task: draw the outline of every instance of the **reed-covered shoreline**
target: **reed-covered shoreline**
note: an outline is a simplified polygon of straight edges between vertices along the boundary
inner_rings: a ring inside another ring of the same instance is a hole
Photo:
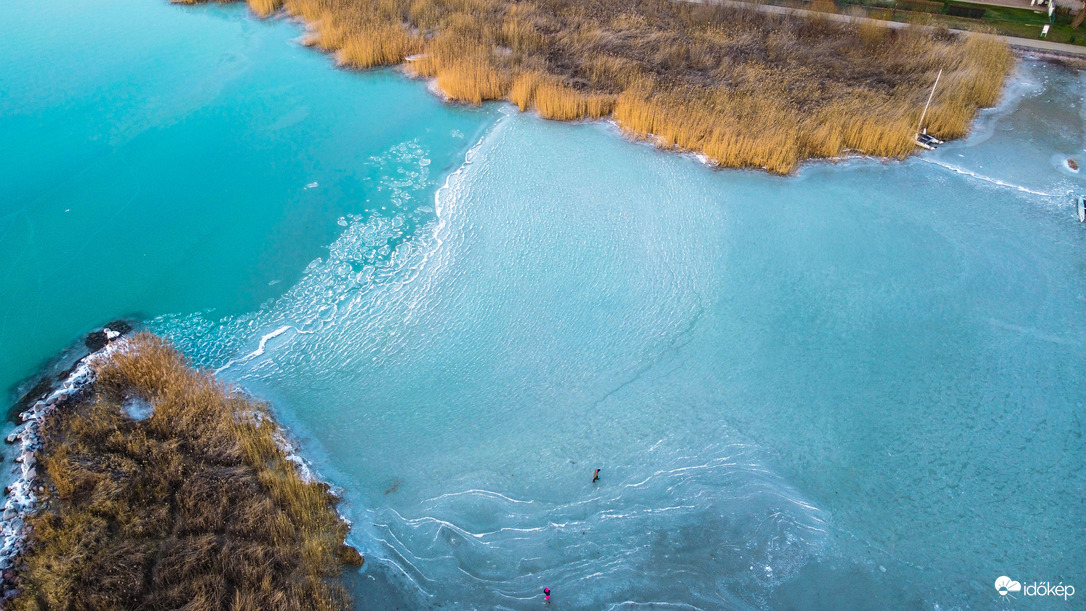
[[[20,499],[19,512],[5,512],[4,526],[17,529],[8,563],[14,572],[6,606],[15,609],[84,608],[349,609],[351,599],[337,579],[344,567],[361,565],[362,557],[344,541],[350,525],[336,511],[337,499],[326,484],[313,481],[296,466],[288,444],[264,405],[217,381],[210,373],[195,370],[163,339],[143,333],[115,341],[85,359],[61,388],[39,401],[23,418],[27,423],[11,437],[23,443],[23,476],[8,490]]]
[[[358,69],[403,63],[408,74],[431,79],[448,98],[476,105],[487,100],[505,100],[548,119],[562,120],[613,118],[626,134],[651,140],[661,147],[695,152],[724,167],[759,168],[786,175],[802,160],[861,154],[902,159],[915,149],[912,139],[926,98],[939,70],[944,73],[925,123],[930,132],[946,140],[965,135],[978,108],[994,105],[1015,57],[999,39],[979,34],[961,35],[929,28],[894,29],[795,15],[771,15],[747,8],[664,0],[247,0],[254,13],[264,17],[282,9],[310,25],[309,43],[335,54],[341,65]]]

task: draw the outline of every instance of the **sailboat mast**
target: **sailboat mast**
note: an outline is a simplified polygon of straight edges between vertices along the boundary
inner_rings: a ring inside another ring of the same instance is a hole
[[[919,134],[927,111],[933,98],[935,91],[941,76],[943,70],[941,68],[931,91],[928,99],[920,118],[916,132]]]

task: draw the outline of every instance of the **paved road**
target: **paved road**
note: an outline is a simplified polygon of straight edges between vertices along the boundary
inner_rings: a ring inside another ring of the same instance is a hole
[[[1086,47],[1061,43],[1049,42],[1050,41],[1028,39],[1006,36],[999,36],[1004,40],[1012,47],[1045,52],[1049,53],[1079,57],[1086,57]]]
[[[772,14],[814,16],[826,18],[835,21],[850,23],[869,23],[885,27],[898,29],[907,27],[911,24],[900,22],[879,20],[870,18],[828,13],[817,12],[808,10],[733,0],[686,0],[700,3],[705,2],[741,8],[751,8]],[[1005,36],[997,36],[1015,48],[1054,54],[1078,57],[1086,57],[1086,46],[1073,45],[1039,40]],[[962,32],[960,29],[951,31]]]

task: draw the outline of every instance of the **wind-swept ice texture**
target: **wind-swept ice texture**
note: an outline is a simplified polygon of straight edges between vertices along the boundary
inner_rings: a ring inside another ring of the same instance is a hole
[[[390,70],[362,74],[336,70],[331,59],[292,41],[303,34],[302,25],[285,20],[255,20],[243,5],[213,5],[191,8],[144,0],[113,0],[106,4],[67,0],[48,3],[14,0],[0,27],[0,150],[6,151],[0,164],[0,388],[4,393],[80,335],[117,318],[214,309],[218,316],[255,311],[298,281],[304,269],[341,231],[335,220],[347,214],[366,216],[392,204],[375,196],[374,186],[385,170],[366,161],[404,141],[425,147],[437,173],[460,166],[470,138],[494,120],[492,110],[445,106],[426,91],[424,83],[407,80]]]
[[[603,198],[595,181],[565,181],[551,171],[524,173],[571,133],[558,126],[535,135],[536,120],[509,116],[469,154],[467,163],[437,195],[434,222],[401,242],[405,213],[347,221],[345,232],[299,284],[267,311],[214,328],[198,318],[160,321],[158,327],[213,365],[234,351],[243,356],[227,359],[222,374],[299,409],[294,415],[316,436],[363,506],[380,507],[371,517],[378,554],[400,568],[424,597],[484,606],[528,600],[546,584],[561,588],[566,602],[588,608],[629,599],[721,604],[742,588],[760,590],[791,575],[823,547],[824,517],[709,416],[691,411],[673,396],[649,402],[641,393],[687,358],[681,354],[726,274],[704,258],[719,260],[726,215],[694,188],[663,201],[639,197],[646,185],[640,165],[612,169],[607,179],[612,186]],[[424,154],[411,146],[391,151],[387,194],[393,202],[410,199],[427,172]],[[671,190],[688,164],[666,167],[649,183]],[[609,151],[629,145],[595,131],[588,136]],[[589,486],[593,467],[603,468],[602,484]],[[535,152],[524,140],[539,137],[546,148]],[[269,329],[247,350],[252,329]],[[588,166],[595,151],[583,148],[578,161]],[[649,163],[652,152],[633,147]],[[196,327],[208,328],[207,335],[191,336]]]
[[[274,402],[324,461],[323,470],[345,487],[371,559],[402,572],[407,590],[431,602],[457,601],[468,607],[525,607],[547,585],[562,602],[581,609],[659,601],[698,607],[788,605],[825,608],[984,605],[994,601],[991,580],[1004,573],[1066,580],[1086,569],[1079,516],[1085,514],[1081,372],[1086,366],[1086,277],[1079,262],[1086,236],[1073,218],[1066,194],[1084,183],[1039,151],[1083,147],[1083,121],[1073,112],[1053,120],[1046,103],[1076,105],[1081,76],[1056,67],[1027,63],[1003,105],[983,117],[975,138],[903,164],[867,162],[814,166],[791,178],[706,170],[695,162],[624,142],[604,125],[569,126],[513,115],[501,120],[436,197],[434,219],[407,236],[398,228],[419,213],[407,207],[367,218],[346,218],[344,233],[284,297],[256,314],[218,321],[195,315],[163,319],[154,324],[203,362]],[[417,197],[426,151],[406,145],[388,153],[385,192],[392,202]]]

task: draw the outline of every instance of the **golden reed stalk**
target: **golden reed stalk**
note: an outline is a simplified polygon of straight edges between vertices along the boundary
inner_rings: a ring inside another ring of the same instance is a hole
[[[337,501],[326,485],[304,479],[277,442],[278,431],[264,405],[237,393],[210,374],[190,368],[184,358],[162,339],[145,333],[131,337],[127,348],[96,366],[98,379],[90,396],[57,409],[44,425],[38,468],[48,486],[40,513],[29,517],[28,547],[23,557],[22,592],[6,604],[14,610],[155,608],[198,609],[285,609],[335,611],[351,608],[349,594],[336,578],[345,565],[359,566],[362,556],[344,543],[348,528],[335,509]],[[121,405],[135,396],[153,404],[153,414],[138,422],[126,416]]]
[[[1014,60],[1007,46],[992,36],[916,28],[894,30],[870,24],[845,24],[818,17],[768,15],[755,10],[661,0],[247,0],[261,17],[282,9],[311,23],[311,43],[336,54],[339,63],[354,68],[399,64],[413,54],[407,73],[432,79],[448,98],[472,104],[503,99],[553,120],[613,118],[627,134],[655,140],[660,146],[698,152],[725,167],[761,168],[774,173],[789,174],[803,159],[836,157],[851,152],[901,159],[915,150],[911,136],[938,69],[945,73],[928,114],[928,131],[944,139],[965,135],[977,109],[994,104]]]

